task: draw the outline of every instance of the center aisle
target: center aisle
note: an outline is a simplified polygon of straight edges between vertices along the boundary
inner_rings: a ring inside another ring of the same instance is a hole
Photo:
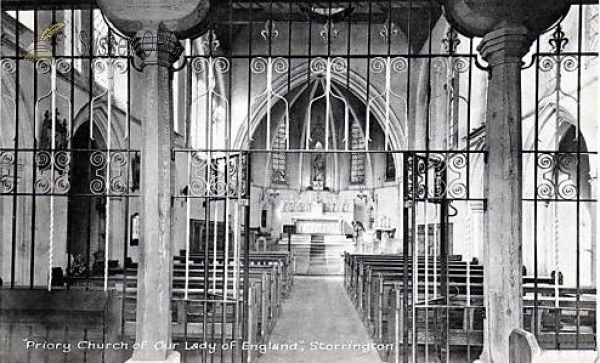
[[[294,280],[291,297],[284,302],[282,315],[270,337],[271,347],[275,344],[291,344],[298,343],[299,348],[297,351],[269,349],[260,359],[259,363],[292,362],[304,363],[343,362],[381,363],[377,350],[373,349],[372,341],[344,289],[342,277],[297,277]]]

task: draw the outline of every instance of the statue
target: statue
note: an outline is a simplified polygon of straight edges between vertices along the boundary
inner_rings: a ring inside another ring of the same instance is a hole
[[[314,173],[314,181],[324,181],[324,165],[323,154],[317,154],[313,163]]]
[[[66,118],[61,121],[59,120],[60,112],[56,109],[56,118],[54,134],[55,144],[55,149],[58,150],[62,149],[66,149],[68,145],[68,126]],[[51,114],[48,109],[44,114],[44,119],[42,123],[41,137],[40,144],[40,149],[52,149],[52,118]]]
[[[312,165],[312,185],[313,189],[317,190],[321,190],[324,188],[325,174],[325,158],[323,153],[316,153],[313,160]],[[321,149],[322,147],[321,143],[317,142],[315,149]]]
[[[55,115],[56,119],[53,131],[51,112],[47,110],[44,114],[44,118],[41,125],[39,149],[43,152],[53,149],[55,151],[64,150],[68,148],[69,137],[68,134],[68,124],[66,119],[60,120],[59,117],[60,114],[57,109]],[[49,170],[52,166],[52,160],[49,158],[40,158],[37,162],[41,171]],[[60,165],[59,163],[55,163],[55,171],[61,175],[68,171],[66,165]],[[54,145],[52,143],[54,137]]]

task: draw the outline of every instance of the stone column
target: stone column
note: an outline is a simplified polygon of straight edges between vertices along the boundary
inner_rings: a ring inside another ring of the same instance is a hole
[[[531,43],[527,29],[520,25],[508,24],[488,33],[481,42],[479,49],[490,68],[489,73],[486,118],[486,135],[488,150],[486,181],[488,203],[487,218],[488,243],[484,246],[483,261],[485,272],[484,288],[486,312],[483,360],[493,362],[509,362],[509,337],[513,329],[522,327],[522,216],[521,93],[521,60],[528,50]]]
[[[170,66],[178,57],[181,46],[175,36],[158,29],[151,30],[147,29],[137,32],[135,51],[143,71],[141,81],[144,93],[142,104],[136,106],[143,109],[142,129],[141,164],[140,259],[139,263],[137,292],[136,341],[141,347],[134,352],[130,363],[153,362],[180,362],[179,353],[167,349],[171,339],[171,274],[172,262],[171,239],[171,199],[175,164],[171,157],[171,149],[174,136],[172,125],[172,106],[170,94]]]

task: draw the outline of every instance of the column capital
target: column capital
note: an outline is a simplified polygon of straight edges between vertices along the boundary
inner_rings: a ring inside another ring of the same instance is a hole
[[[120,0],[97,0],[98,5],[114,27],[127,36],[132,37],[142,29],[154,29],[159,24],[178,33],[181,39],[196,36],[205,32],[208,26],[210,16],[209,12],[213,11],[210,0],[130,0],[126,1]]]
[[[179,40],[174,32],[159,28],[155,29],[143,29],[138,31],[135,36],[134,50],[137,58],[141,60],[141,68],[150,65],[155,65],[165,67],[169,67],[178,60],[183,51],[183,47]]]
[[[536,0],[442,0],[447,18],[451,25],[464,35],[482,37],[491,32],[502,27],[502,23],[508,23],[522,25],[532,39],[550,27],[563,15],[570,9],[570,0],[546,0],[542,1]]]
[[[503,63],[522,63],[522,58],[527,52],[532,44],[532,40],[528,35],[528,31],[523,25],[513,24],[507,24],[487,33],[483,38],[477,49],[492,68]]]

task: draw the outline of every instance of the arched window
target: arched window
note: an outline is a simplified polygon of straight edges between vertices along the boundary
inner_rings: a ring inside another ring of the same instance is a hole
[[[394,154],[390,153],[386,153],[386,162],[385,177],[385,181],[387,182],[391,181],[395,181],[396,177],[396,171],[394,158]]]
[[[351,153],[351,178],[350,183],[354,185],[364,184],[365,176],[365,153]],[[365,150],[364,137],[362,131],[357,121],[352,123],[351,134],[351,150]]]
[[[271,155],[272,169],[272,175],[271,179],[273,183],[279,183],[283,184],[286,183],[286,153],[282,152],[278,152],[274,151]],[[284,150],[286,147],[286,141],[285,137],[286,131],[284,122],[281,122],[278,127],[276,131],[272,146],[272,150]]]

